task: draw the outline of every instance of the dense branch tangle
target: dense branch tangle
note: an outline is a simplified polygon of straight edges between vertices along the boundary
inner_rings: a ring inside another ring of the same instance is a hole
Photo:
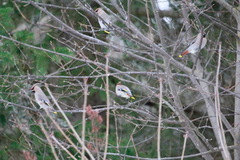
[[[67,125],[52,127],[46,118],[40,128],[45,136],[45,143],[50,145],[55,157],[73,156],[94,159],[124,157],[139,159],[153,159],[157,157],[164,159],[173,159],[174,156],[178,158],[200,156],[206,159],[215,159],[214,155],[228,159],[224,154],[238,145],[233,146],[232,139],[236,139],[232,124],[233,108],[229,108],[231,101],[227,101],[225,97],[238,98],[237,92],[234,93],[232,83],[227,81],[226,73],[232,69],[229,64],[236,66],[230,55],[225,53],[235,49],[233,43],[231,48],[226,43],[232,42],[232,37],[237,35],[230,35],[223,41],[222,37],[236,32],[236,27],[225,27],[230,21],[212,18],[219,14],[222,18],[227,12],[218,12],[218,8],[210,3],[200,5],[196,2],[185,1],[173,3],[176,11],[159,11],[156,0],[146,1],[97,1],[99,0],[89,1],[76,0],[70,3],[55,2],[51,4],[16,0],[15,6],[28,23],[25,29],[33,33],[34,38],[40,38],[39,43],[35,43],[18,36],[22,31],[20,27],[14,32],[6,30],[7,34],[0,35],[4,43],[11,42],[17,49],[22,57],[19,61],[28,60],[24,65],[17,63],[13,66],[5,69],[0,76],[3,80],[0,101],[6,106],[13,106],[15,113],[23,109],[29,110],[30,120],[37,126],[38,122],[31,113],[30,108],[35,104],[33,98],[26,90],[32,83],[40,82],[49,84],[55,106],[60,106],[62,110],[56,109],[66,118],[57,117],[58,120]],[[203,28],[207,28],[208,38],[208,45],[195,56],[189,55],[181,59],[177,57],[185,48],[187,42]],[[103,32],[97,23],[98,15],[93,11],[100,6],[108,13],[113,16],[113,23],[110,27],[108,35]],[[119,80],[131,88],[138,100],[129,102],[116,96],[114,92],[115,85]],[[221,63],[216,61],[216,52],[220,41],[222,41]],[[237,10],[232,11],[230,5],[223,1],[217,1],[231,13],[236,14]],[[110,132],[105,132],[105,121],[100,123],[99,117],[104,119],[107,111],[109,118],[107,128]],[[156,154],[146,158],[142,150],[153,150]],[[182,152],[185,132],[190,139],[185,139],[188,147]],[[217,121],[215,111],[216,104],[220,107],[218,117],[222,122]],[[35,17],[28,13],[31,9],[41,13]],[[165,13],[173,18],[168,22],[162,17]],[[227,142],[222,150],[219,143],[226,138]],[[104,133],[109,133],[104,151]],[[53,131],[60,133],[66,138],[51,135]],[[62,152],[54,152],[53,145],[59,146]],[[224,124],[219,135],[216,125]],[[21,90],[21,98],[16,98],[18,94],[12,90]],[[37,114],[43,114],[36,107],[32,111]],[[66,139],[67,136],[79,142],[80,146],[70,139]],[[37,36],[36,29],[41,33],[42,39]],[[85,120],[81,118],[83,111],[87,116]],[[219,98],[219,103],[214,104],[215,97]],[[68,145],[74,145],[73,150],[68,149]],[[159,112],[158,120],[158,106],[164,107]],[[68,120],[67,116],[71,117],[71,125]],[[176,153],[168,152],[175,149]],[[46,70],[41,63],[47,66]],[[51,21],[43,21],[47,18]],[[216,25],[212,26],[212,20]],[[156,144],[157,138],[160,144]],[[108,97],[106,102],[106,91]],[[160,83],[164,87],[159,87]],[[84,130],[80,130],[83,125]],[[55,123],[59,122],[52,119]],[[50,64],[44,63],[44,60]],[[16,69],[17,73],[12,71]]]

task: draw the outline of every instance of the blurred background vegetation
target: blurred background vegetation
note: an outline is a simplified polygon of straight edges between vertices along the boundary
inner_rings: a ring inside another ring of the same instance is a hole
[[[109,66],[110,94],[111,100],[109,140],[107,159],[157,159],[157,141],[159,101],[159,77],[163,77],[163,95],[161,131],[161,157],[168,159],[180,159],[183,150],[184,136],[188,128],[172,108],[178,108],[175,102],[176,95],[181,102],[181,112],[189,120],[196,132],[201,133],[206,148],[214,159],[223,159],[219,148],[212,150],[208,143],[213,147],[219,147],[210,122],[204,99],[191,81],[184,67],[191,69],[193,74],[198,60],[203,69],[201,78],[209,85],[210,95],[214,94],[219,42],[222,42],[222,52],[219,82],[221,110],[230,124],[234,123],[234,92],[235,79],[237,23],[233,16],[223,6],[214,1],[175,1],[161,0],[157,1],[133,0],[124,1],[112,0],[88,0],[46,0],[24,1],[0,0],[0,7],[0,139],[0,160],[15,159],[19,160],[42,159],[55,159],[48,141],[40,126],[42,123],[49,135],[53,135],[77,160],[82,156],[73,148],[45,114],[34,101],[33,93],[29,90],[34,83],[41,83],[43,91],[49,95],[43,83],[48,83],[52,93],[72,123],[77,133],[81,136],[82,128],[82,109],[84,101],[84,79],[87,79],[88,91],[88,98],[87,105],[92,112],[87,114],[85,142],[86,146],[97,160],[103,158],[106,124],[106,93],[105,89],[106,79],[105,71],[106,55],[110,61]],[[207,32],[208,44],[199,54],[196,59],[190,55],[181,59],[177,56],[184,50],[194,35],[198,34],[203,29]],[[97,7],[102,7],[113,16],[113,23],[109,35],[103,32],[97,22],[97,16],[94,11]],[[119,81],[128,86],[136,97],[136,101],[128,101],[115,95],[115,86]],[[78,142],[60,113],[54,118],[69,137],[81,151],[82,147]],[[200,151],[192,140],[188,139],[184,155],[193,155],[183,159],[202,159],[202,154],[197,155]],[[59,159],[71,159],[56,142],[52,140]],[[234,138],[226,131],[227,145],[233,145]],[[169,78],[175,82],[177,92],[174,94],[169,83]],[[235,7],[240,4],[236,1],[232,1],[230,5]],[[95,118],[91,117],[93,113],[98,115]],[[157,47],[162,49],[166,52],[158,51]],[[159,25],[162,33],[160,37]]]

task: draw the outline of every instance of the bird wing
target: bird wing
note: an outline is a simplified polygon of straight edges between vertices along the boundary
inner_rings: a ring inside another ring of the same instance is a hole
[[[128,90],[123,88],[120,88],[120,91],[122,91],[126,93],[128,93]]]
[[[202,40],[201,49],[204,48],[207,42],[207,38],[204,37]]]
[[[38,100],[42,105],[50,106],[50,102],[46,95],[42,92],[37,92],[39,93],[35,93],[35,97],[37,101]]]
[[[131,91],[129,90],[131,89],[125,88],[120,88],[122,92],[126,93],[127,95],[131,97],[132,95]]]
[[[42,99],[39,100],[44,104],[48,106],[50,106],[50,102],[46,100]]]
[[[106,26],[100,18],[98,18],[98,21],[101,28],[103,29],[108,28]]]
[[[197,40],[197,37],[195,37],[188,45],[187,49],[185,50],[188,50],[192,48],[195,44]]]
[[[193,44],[187,48],[189,49],[187,50],[194,50],[196,52],[200,49],[204,48],[205,44],[206,46],[207,40],[207,39],[203,37],[199,37],[199,34],[195,39]],[[201,47],[200,45],[201,43]]]
[[[111,16],[110,16],[105,12],[104,12],[100,15],[99,16],[104,20],[105,24],[106,22],[109,26],[111,22]]]

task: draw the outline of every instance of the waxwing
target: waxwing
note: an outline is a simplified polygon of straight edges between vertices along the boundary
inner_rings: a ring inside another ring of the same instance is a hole
[[[97,8],[95,11],[98,15],[99,16],[98,19],[99,24],[102,30],[103,28],[104,32],[109,34],[110,32],[106,30],[109,28],[108,25],[111,25],[111,17],[101,8]],[[104,19],[104,23],[103,21]]]
[[[53,108],[50,104],[50,102],[46,95],[45,94],[40,87],[36,84],[32,86],[31,89],[34,93],[35,99],[39,106],[40,106],[40,110],[42,107],[45,111],[45,109],[52,111],[53,109]],[[52,112],[56,114],[58,112]]]
[[[207,42],[206,35],[204,32],[203,35],[200,33],[199,33],[196,38],[195,38],[187,49],[180,55],[179,56],[179,57],[183,57],[185,55],[189,53],[196,54],[200,48],[201,49],[204,48]],[[201,48],[200,46],[201,44]]]
[[[127,86],[121,84],[121,82],[118,82],[116,86],[115,91],[117,95],[118,96],[119,96],[123,98],[130,99],[128,98],[135,99],[132,95],[131,91],[130,90]]]

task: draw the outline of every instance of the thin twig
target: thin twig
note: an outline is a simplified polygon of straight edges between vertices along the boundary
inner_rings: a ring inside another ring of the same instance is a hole
[[[187,131],[184,136],[184,141],[182,153],[181,158],[181,160],[185,159],[184,158],[185,151],[186,147],[186,144],[188,136],[188,131]]]
[[[43,125],[42,120],[40,120],[39,125],[40,123],[40,127],[44,134],[47,139],[48,143],[49,144],[53,154],[56,160],[60,160],[59,159],[56,152],[51,139],[49,135],[45,129]],[[48,111],[49,110],[45,110],[45,111],[49,113],[47,113],[48,114],[50,113]]]
[[[86,128],[85,130],[86,124],[86,114],[85,110],[86,112],[87,100],[88,92],[87,79],[84,79],[84,97],[83,112],[84,110],[82,117],[82,139],[84,147],[85,145],[85,134]],[[82,160],[84,159],[83,157],[85,154],[85,150],[83,146],[82,151]]]
[[[219,85],[219,74],[221,62],[221,41],[219,44],[218,60],[218,64],[216,73],[216,77],[215,94],[215,107],[216,117],[217,125],[216,129],[218,130],[219,134],[218,133],[219,137],[220,145],[223,150],[222,154],[224,159],[229,160],[231,160],[232,159],[229,152],[227,148],[226,138],[224,133],[224,129],[223,127],[221,115],[220,100],[218,87]]]
[[[71,154],[67,149],[67,148],[62,145],[55,137],[55,136],[50,137],[53,139],[55,143],[63,149],[72,159],[77,160],[74,156],[74,155]]]
[[[46,112],[47,114],[47,115],[57,128],[66,139],[72,146],[80,155],[82,154],[77,146],[73,143],[71,139],[67,136],[59,125],[53,118],[49,113],[50,112]]]
[[[115,123],[115,127],[116,141],[116,149],[118,153],[120,153],[119,146],[119,142],[118,129],[118,123],[116,114],[116,110],[111,111],[113,112],[114,116]]]
[[[107,155],[108,146],[109,134],[109,125],[110,111],[109,107],[110,109],[110,100],[109,85],[109,76],[108,72],[109,58],[107,54],[106,56],[106,64],[105,68],[106,76],[106,86],[105,84],[106,92],[106,99],[107,97],[106,102],[107,109],[106,114],[106,133],[105,144],[104,155],[103,160],[105,160]]]
[[[136,147],[133,137],[133,133],[134,135],[136,128],[137,130],[137,126],[136,126],[133,131],[130,138],[131,138],[131,139],[133,146],[134,149],[136,154],[137,159],[139,160],[139,158],[137,157],[139,157]]]
[[[54,102],[54,103],[60,111],[60,112],[63,116],[70,128],[73,132],[73,134],[78,141],[81,145],[86,151],[92,160],[93,160],[95,159],[92,154],[89,150],[84,144],[82,140],[80,138],[76,131],[73,127],[71,123],[64,112],[63,111],[54,97],[51,92],[47,84],[45,84],[45,88],[46,87],[49,94]]]
[[[157,138],[157,151],[158,159],[160,160],[161,158],[161,144],[160,146],[161,140],[161,130],[162,116],[161,117],[162,113],[162,79],[160,76],[159,81],[159,110],[158,119],[158,123]]]

